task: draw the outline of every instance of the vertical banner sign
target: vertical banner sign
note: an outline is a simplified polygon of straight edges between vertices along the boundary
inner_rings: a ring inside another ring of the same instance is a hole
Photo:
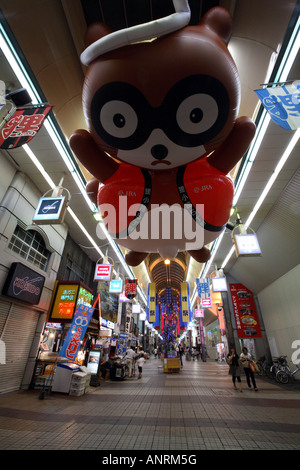
[[[155,323],[156,321],[156,290],[155,283],[149,283],[148,286],[148,299],[147,312],[148,322],[151,323]]]
[[[181,285],[181,300],[181,320],[182,322],[187,324],[190,320],[189,303],[189,298],[188,283],[186,282],[182,282]]]
[[[199,279],[197,278],[196,280],[197,290],[199,298],[209,298],[210,296],[210,292],[209,279],[207,278],[203,278]]]
[[[125,280],[125,291],[124,289],[125,296],[129,299],[133,299],[135,296],[136,298],[137,290],[137,279],[131,280],[127,280],[129,279]]]
[[[59,353],[59,356],[65,357],[73,362],[76,358],[80,344],[83,339],[91,318],[93,314],[94,308],[83,305],[79,305],[74,315],[73,320],[66,338],[62,347]]]
[[[295,81],[294,83],[289,85],[272,87],[256,90],[255,91],[272,120],[281,127],[288,130],[294,130],[300,127],[300,81]]]
[[[234,314],[239,339],[240,338],[257,338],[262,336],[258,319],[258,317],[252,292],[248,289],[242,284],[230,284],[230,289],[233,306]]]
[[[22,146],[30,141],[36,135],[53,106],[49,105],[35,105],[30,107],[18,108],[1,130],[0,135],[0,148],[5,149],[10,149]]]

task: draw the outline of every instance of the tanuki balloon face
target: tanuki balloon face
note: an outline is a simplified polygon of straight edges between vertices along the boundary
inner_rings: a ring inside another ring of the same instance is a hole
[[[86,120],[94,140],[109,154],[126,163],[153,170],[168,170],[191,162],[214,150],[227,137],[233,126],[237,115],[240,98],[239,81],[237,71],[223,39],[213,30],[203,25],[185,28],[177,32],[153,41],[128,46],[101,56],[90,65],[83,90],[83,104]]]

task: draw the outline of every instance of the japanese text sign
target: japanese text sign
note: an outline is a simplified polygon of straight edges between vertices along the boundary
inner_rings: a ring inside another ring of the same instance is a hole
[[[261,337],[261,332],[257,314],[253,296],[253,293],[242,284],[230,284],[230,289],[233,307],[234,314],[238,336],[240,338],[250,338],[248,337],[256,338]]]
[[[47,105],[48,106],[40,105],[39,107],[35,106],[23,108],[18,108],[1,130],[0,137],[0,148],[5,149],[17,148],[29,142],[34,137],[41,127],[44,120],[51,110],[53,106]]]
[[[294,130],[300,127],[300,82],[296,80],[293,84],[282,86],[270,87],[255,91],[273,121],[281,127],[290,130]]]
[[[131,299],[135,297],[137,293],[137,279],[130,280],[126,279],[128,280],[125,280],[125,296],[129,299]]]
[[[91,318],[93,314],[94,308],[89,307],[84,305],[79,305],[74,315],[73,320],[68,332],[67,336],[61,349],[58,356],[65,357],[73,362],[76,358],[80,344],[84,337],[87,328],[90,322]]]

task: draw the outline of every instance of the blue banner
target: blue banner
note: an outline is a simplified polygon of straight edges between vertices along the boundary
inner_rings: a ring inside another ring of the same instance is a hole
[[[72,323],[70,327],[67,335],[62,347],[58,356],[65,357],[73,362],[76,358],[81,342],[84,338],[85,333],[87,328],[89,324],[95,308],[83,305],[79,305],[74,315]]]
[[[198,295],[201,299],[204,298],[209,298],[210,296],[210,291],[209,280],[208,278],[204,278],[200,279],[197,278],[196,280],[197,290]]]
[[[281,127],[290,130],[294,130],[300,127],[300,81],[296,81],[292,84],[283,86],[270,87],[255,91],[273,121]]]

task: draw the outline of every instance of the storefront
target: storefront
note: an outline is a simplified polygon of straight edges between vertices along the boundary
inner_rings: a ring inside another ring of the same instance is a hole
[[[34,345],[39,339],[39,332],[46,315],[35,307],[39,304],[45,279],[46,278],[22,263],[12,263],[2,289],[2,295],[0,298],[0,336],[3,352],[2,359],[0,365],[0,393],[4,393],[17,390],[21,388],[27,388],[30,381],[30,373],[35,349]]]

